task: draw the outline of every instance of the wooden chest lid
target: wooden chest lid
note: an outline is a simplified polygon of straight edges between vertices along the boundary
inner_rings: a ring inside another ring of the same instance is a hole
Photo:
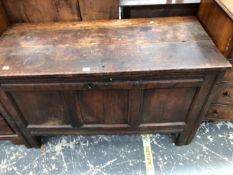
[[[220,54],[198,21],[193,17],[175,17],[171,18],[141,19],[118,21],[120,20],[92,22],[70,23],[25,24],[19,24],[14,26],[2,35],[0,42],[0,77],[17,76],[64,76],[99,74],[97,75],[109,74],[130,73],[153,72],[195,70],[224,69],[231,66],[229,62]]]

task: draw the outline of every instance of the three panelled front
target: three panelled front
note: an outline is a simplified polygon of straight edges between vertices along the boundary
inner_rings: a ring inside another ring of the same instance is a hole
[[[2,88],[11,104],[17,113],[12,114],[15,119],[20,121],[32,134],[36,135],[51,134],[51,131],[57,132],[61,131],[62,134],[67,134],[85,131],[92,131],[102,133],[111,132],[127,131],[131,132],[146,131],[153,129],[153,131],[168,131],[181,132],[184,128],[188,119],[190,110],[193,106],[204,80],[203,78],[196,78],[180,79],[165,80],[131,81],[111,81],[105,82],[75,83],[71,82],[63,83],[56,82],[50,83],[36,83],[30,84],[26,83],[16,84],[2,84]]]

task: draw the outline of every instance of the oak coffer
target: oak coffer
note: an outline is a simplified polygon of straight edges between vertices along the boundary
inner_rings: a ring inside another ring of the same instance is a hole
[[[178,133],[177,145],[182,145],[190,143],[200,123],[203,119],[211,102],[216,83],[220,80],[226,69],[232,65],[221,55],[195,17],[175,17],[169,18],[126,20],[119,21],[115,20],[94,22],[62,23],[18,24],[8,29],[2,36],[0,40],[0,100],[8,122],[24,140],[26,146],[39,147],[39,136],[77,134],[114,134],[164,132]]]

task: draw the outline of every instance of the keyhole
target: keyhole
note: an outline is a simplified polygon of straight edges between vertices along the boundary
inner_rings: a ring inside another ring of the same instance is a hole
[[[94,84],[93,83],[89,83],[87,84],[88,88],[88,89],[92,89],[94,86]]]
[[[216,110],[214,110],[213,113],[214,116],[218,116],[218,111]]]
[[[224,91],[226,92],[223,92],[222,96],[223,94],[223,97],[228,97],[229,98],[230,97],[230,93],[228,91]]]

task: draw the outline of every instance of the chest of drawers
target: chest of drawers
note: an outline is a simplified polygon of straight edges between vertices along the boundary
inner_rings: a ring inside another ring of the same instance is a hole
[[[215,43],[217,47],[228,60],[232,63],[233,55],[233,1],[229,0],[202,0],[198,14],[199,19]],[[231,69],[226,72],[226,73],[222,81],[218,85],[218,90],[215,97],[213,102],[207,114],[206,119],[209,120],[233,120],[233,105],[232,101],[233,93],[232,95],[233,75],[233,70]]]

